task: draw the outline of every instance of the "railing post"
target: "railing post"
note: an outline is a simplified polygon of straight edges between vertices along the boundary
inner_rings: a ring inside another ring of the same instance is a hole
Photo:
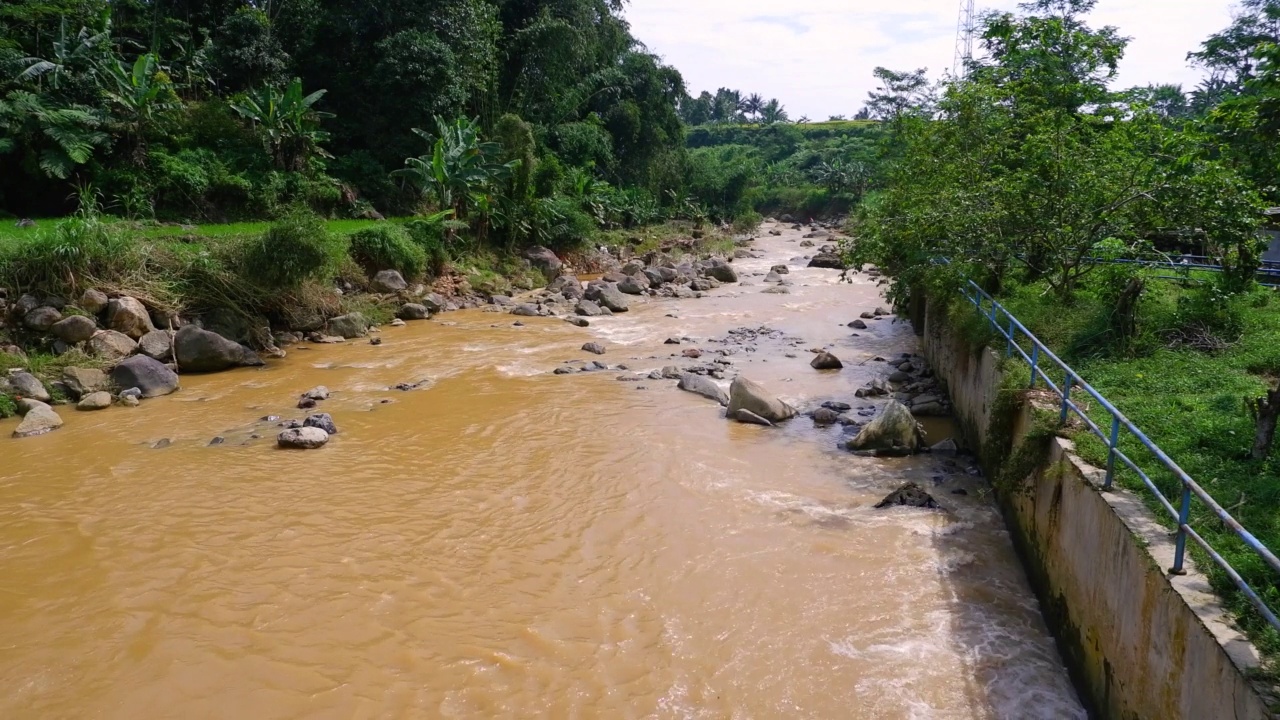
[[[1191,490],[1189,485],[1184,482],[1181,504],[1178,521],[1179,525],[1176,536],[1174,565],[1168,572],[1173,575],[1186,575],[1184,565],[1186,542],[1186,533],[1184,528],[1188,525],[1191,501]]]
[[[1073,382],[1073,375],[1071,371],[1067,369],[1062,390],[1062,404],[1060,418],[1060,425],[1064,425],[1067,423],[1070,404],[1070,393]]]
[[[1015,326],[1015,321],[1013,316],[1009,314],[1006,356],[1011,357],[1013,353]]]
[[[1113,482],[1115,458],[1119,435],[1120,425],[1120,421],[1119,416],[1113,414],[1113,420],[1110,439],[1107,467],[1103,490],[1111,490]]]
[[[1031,377],[1029,387],[1034,388],[1037,382],[1037,373],[1039,349],[1039,343],[1033,339],[1033,346],[1030,365],[1031,369]]]

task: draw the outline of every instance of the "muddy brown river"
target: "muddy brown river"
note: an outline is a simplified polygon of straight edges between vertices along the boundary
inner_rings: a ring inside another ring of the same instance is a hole
[[[0,427],[0,718],[1083,718],[1082,710],[983,481],[930,456],[892,460],[855,457],[837,447],[843,428],[818,429],[804,416],[773,429],[726,422],[719,406],[663,381],[621,382],[619,371],[553,376],[564,360],[598,359],[643,373],[672,363],[682,349],[735,347],[708,342],[735,328],[768,326],[786,335],[731,354],[732,367],[805,410],[830,399],[852,402],[854,390],[886,370],[871,358],[915,348],[908,326],[882,319],[855,338],[844,324],[882,302],[872,280],[838,283],[839,273],[792,264],[790,295],[763,294],[760,273],[807,252],[791,231],[756,242],[765,257],[734,262],[752,286],[725,286],[704,299],[639,301],[631,312],[577,328],[558,320],[466,311],[380,332],[384,342],[298,348],[266,368],[184,378],[179,394],[101,413],[62,412],[67,427],[47,436],[11,441],[12,419]],[[298,393],[318,384],[334,391],[322,405],[342,430],[323,450],[301,453],[276,450],[266,414],[295,418]],[[929,487],[947,511],[875,510],[871,505],[907,479]],[[808,347],[830,347],[847,365],[837,374],[813,371]],[[602,359],[578,351],[591,339],[609,348]],[[662,344],[671,335],[694,338],[680,347]],[[425,381],[411,393],[389,387]],[[932,441],[948,431],[934,423]]]

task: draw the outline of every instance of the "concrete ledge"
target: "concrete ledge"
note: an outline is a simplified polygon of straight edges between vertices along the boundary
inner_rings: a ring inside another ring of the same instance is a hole
[[[1098,486],[1105,474],[1076,457],[1072,442],[1053,437],[1026,478],[1003,482],[998,493],[1004,515],[1051,630],[1085,700],[1097,716],[1127,720],[1168,719],[1207,720],[1217,718],[1249,720],[1277,717],[1274,690],[1249,681],[1250,671],[1258,666],[1258,651],[1233,627],[1204,576],[1188,563],[1188,575],[1173,578],[1166,573],[1173,559],[1172,533],[1158,523],[1142,498],[1126,491],[1102,492]],[[990,444],[1020,445],[1032,423],[1031,403],[997,403],[1003,378],[1002,358],[989,350],[974,352],[935,316],[929,314],[924,334],[925,355],[946,382],[965,435],[973,447],[991,450]],[[984,457],[1010,457],[1009,448],[995,448]],[[1003,468],[987,467],[988,476],[997,477]],[[1008,427],[1008,434],[991,432],[993,427]]]

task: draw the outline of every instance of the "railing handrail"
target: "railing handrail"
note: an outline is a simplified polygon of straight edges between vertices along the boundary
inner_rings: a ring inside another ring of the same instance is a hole
[[[1251,604],[1273,628],[1280,630],[1280,620],[1232,566],[1202,537],[1190,526],[1191,499],[1194,494],[1203,503],[1275,572],[1280,573],[1280,560],[1212,497],[1166,453],[1150,439],[1117,408],[1054,353],[1002,305],[973,281],[968,281],[963,294],[987,319],[990,324],[1006,341],[1006,357],[1012,357],[1015,353],[1031,367],[1031,388],[1041,379],[1062,401],[1059,424],[1065,424],[1071,412],[1079,417],[1091,432],[1108,444],[1108,459],[1103,491],[1112,490],[1116,459],[1135,472],[1177,524],[1174,565],[1168,572],[1177,575],[1184,574],[1186,540],[1189,536],[1223,570]],[[1183,490],[1180,505],[1176,508],[1141,468],[1118,447],[1121,428],[1127,430],[1181,483]],[[1078,386],[1111,415],[1112,425],[1109,436],[1071,400],[1071,389]],[[1040,365],[1040,356],[1048,358],[1063,374],[1062,387],[1057,386]],[[1029,356],[1019,342],[1019,333],[1032,343]],[[984,308],[984,300],[990,304],[990,310]]]

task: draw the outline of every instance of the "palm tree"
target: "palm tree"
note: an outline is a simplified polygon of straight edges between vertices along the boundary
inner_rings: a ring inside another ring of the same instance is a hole
[[[487,192],[494,183],[509,178],[520,163],[517,159],[503,164],[496,159],[502,156],[502,144],[480,140],[478,119],[468,120],[460,118],[451,124],[436,115],[437,137],[424,130],[413,127],[413,132],[433,146],[431,154],[405,159],[406,167],[393,174],[405,178],[423,194],[433,193],[440,210],[453,210],[455,218],[464,219],[470,206],[478,206],[483,221],[487,219],[486,209],[496,207],[496,203],[491,202]]]
[[[742,108],[743,112],[750,116],[755,117],[759,115],[763,109],[765,104],[764,100],[760,94],[753,93],[744,100],[742,104]]]
[[[253,92],[247,93],[231,103],[231,107],[243,117],[249,120],[262,132],[277,167],[288,170],[302,170],[309,156],[332,157],[320,146],[330,138],[327,132],[320,130],[321,120],[335,117],[330,113],[316,110],[314,106],[327,92],[323,89],[304,96],[300,79],[296,78],[282,91],[270,85]]]
[[[782,123],[788,121],[788,116],[784,108],[777,99],[772,99],[761,109],[761,119],[766,124]]]

